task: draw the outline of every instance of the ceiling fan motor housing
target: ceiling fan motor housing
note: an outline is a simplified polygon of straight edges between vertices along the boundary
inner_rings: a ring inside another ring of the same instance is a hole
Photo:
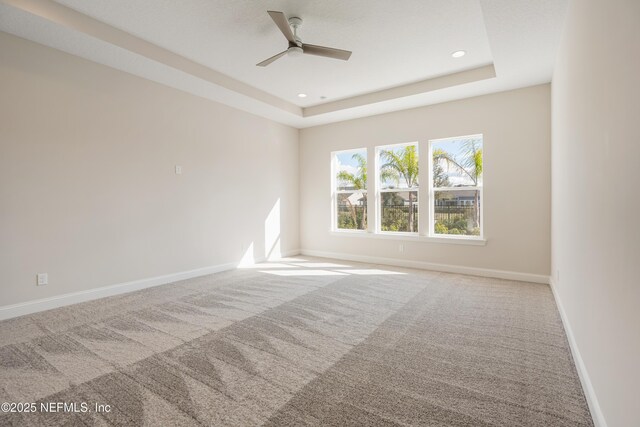
[[[300,18],[298,17],[290,17],[288,20],[289,24],[294,28],[294,30],[298,28],[302,23],[304,21]]]
[[[290,46],[287,51],[288,55],[291,56],[301,56],[303,53],[303,49],[299,46]]]
[[[299,48],[300,47],[301,49],[302,43],[301,39],[298,35],[297,32],[298,28],[302,25],[303,20],[301,18],[297,17],[292,17],[288,19],[288,21],[293,30],[294,38]],[[302,53],[302,50],[300,50],[300,53]]]

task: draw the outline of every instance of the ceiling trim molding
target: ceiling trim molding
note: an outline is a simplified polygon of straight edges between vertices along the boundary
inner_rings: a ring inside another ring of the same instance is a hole
[[[314,106],[303,108],[303,117],[309,117],[372,104],[406,97],[425,93],[437,90],[488,79],[495,78],[496,76],[494,65],[492,64],[468,70],[444,75],[396,87],[347,98]]]
[[[491,48],[491,58],[464,70],[351,96],[347,96],[303,107],[267,91],[223,73],[111,25],[118,25],[116,20],[109,24],[52,0],[0,0],[0,31],[90,61],[276,122],[297,128],[303,128],[430,105],[550,82],[554,59],[553,55],[559,39],[567,0],[544,0],[532,6],[528,0],[480,0],[485,25]]]
[[[161,63],[232,91],[252,98],[302,118],[302,108],[240,81],[151,43],[67,7],[49,0],[1,0],[4,3],[47,20],[83,33]]]

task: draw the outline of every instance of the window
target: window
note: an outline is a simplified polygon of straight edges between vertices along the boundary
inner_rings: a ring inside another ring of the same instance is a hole
[[[482,174],[483,170],[482,135],[452,138],[430,141],[429,146],[430,169],[429,187],[430,211],[431,215],[429,235],[434,236],[453,235],[482,237]]]
[[[379,195],[377,201],[378,223],[378,230],[384,232],[399,232],[418,233],[418,143],[409,144],[400,144],[377,148]]]
[[[333,157],[332,165],[333,187],[333,228],[340,230],[367,230],[367,150],[363,149],[336,152],[332,153]]]
[[[473,135],[425,141],[375,147],[375,153],[367,152],[366,148],[333,152],[331,169],[332,181],[332,229],[345,236],[345,230],[366,237],[431,241],[475,245],[484,245],[483,216],[483,135]],[[367,159],[374,163],[372,179],[367,183]],[[419,181],[426,185],[427,191],[420,191]],[[418,168],[421,159],[424,167]],[[372,208],[368,211],[369,202]]]

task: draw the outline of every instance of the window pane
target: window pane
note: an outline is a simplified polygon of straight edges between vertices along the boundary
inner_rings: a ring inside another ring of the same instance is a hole
[[[391,146],[382,148],[379,152],[379,159],[380,171],[379,169],[381,188],[384,189],[398,188],[399,189],[418,188],[418,148],[416,144],[412,145]]]
[[[401,192],[380,192],[381,230],[393,232],[418,232],[418,191],[412,191],[410,192],[405,191]]]
[[[461,190],[457,191],[434,191],[434,234],[461,235],[480,235],[480,192],[477,190]]]
[[[336,159],[335,165],[337,169],[333,172],[336,174],[336,186],[338,190],[366,190],[367,186],[367,158],[366,149],[359,149],[335,153]]]
[[[432,142],[433,167],[432,166],[433,185],[435,188],[442,187],[477,186],[481,184],[483,166],[482,149],[483,144],[481,135],[476,137],[460,138],[453,138],[445,140],[440,140]]]
[[[357,191],[359,192],[343,193],[338,193],[336,206],[337,210],[337,220],[336,224],[338,229],[352,229],[365,230],[367,227],[367,192]]]

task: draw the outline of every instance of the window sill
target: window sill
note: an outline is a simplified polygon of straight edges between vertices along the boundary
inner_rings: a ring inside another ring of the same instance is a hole
[[[437,236],[439,237],[418,235],[417,233],[397,232],[385,232],[373,233],[362,230],[333,230],[329,233],[334,236],[347,237],[354,237],[380,239],[411,241],[445,244],[453,244],[477,246],[485,246],[487,242],[486,239],[478,237],[451,237]]]

